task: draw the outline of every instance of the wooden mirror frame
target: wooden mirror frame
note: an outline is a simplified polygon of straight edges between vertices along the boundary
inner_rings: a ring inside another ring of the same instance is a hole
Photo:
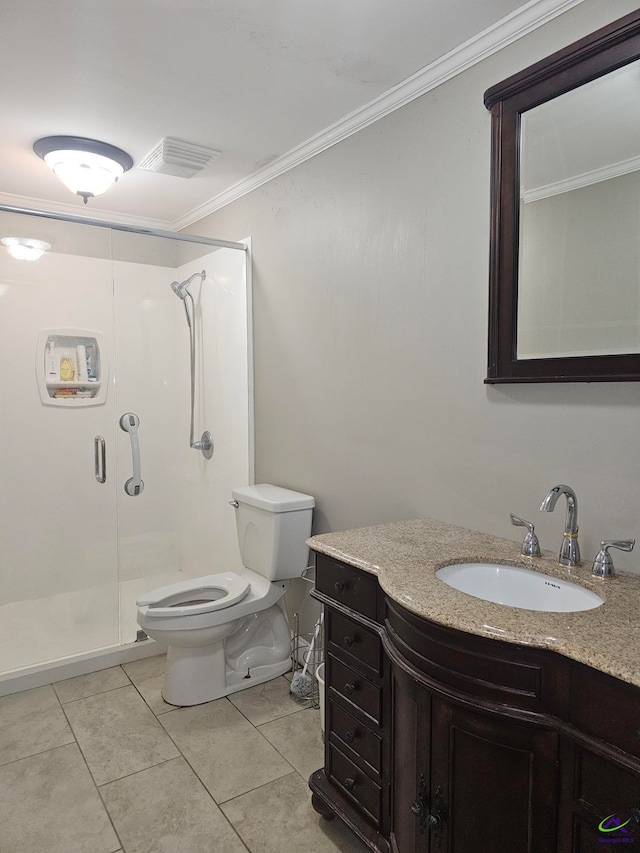
[[[483,99],[492,116],[491,211],[488,372],[485,383],[624,381],[640,381],[640,353],[527,359],[517,359],[517,334],[520,174],[520,147],[521,113],[640,58],[640,9],[578,41],[487,90]]]

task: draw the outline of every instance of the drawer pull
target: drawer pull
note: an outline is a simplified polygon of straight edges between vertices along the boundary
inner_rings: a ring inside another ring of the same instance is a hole
[[[343,642],[345,646],[349,648],[352,647],[355,641],[355,637],[347,635],[346,637],[345,635]]]
[[[343,691],[347,696],[350,696],[355,692],[356,688],[356,684],[346,683],[344,686]]]
[[[334,586],[335,590],[338,594],[342,594],[344,592],[348,589],[348,584],[338,581],[337,581]]]
[[[344,739],[348,744],[352,744],[356,739],[356,738],[360,737],[360,731],[356,728],[352,731],[347,731],[344,735]]]
[[[352,791],[355,785],[355,779],[349,777],[344,780],[343,785],[344,788],[349,791]]]

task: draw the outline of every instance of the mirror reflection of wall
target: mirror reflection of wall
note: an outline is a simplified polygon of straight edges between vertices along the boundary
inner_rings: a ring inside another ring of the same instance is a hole
[[[529,203],[521,203],[517,355],[519,359],[640,352],[640,171]]]
[[[523,359],[640,352],[640,109],[640,62],[635,62],[523,113],[522,117],[521,154],[520,223],[517,357]]]

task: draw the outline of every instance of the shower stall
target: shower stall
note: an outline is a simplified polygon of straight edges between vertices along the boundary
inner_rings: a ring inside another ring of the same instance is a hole
[[[0,247],[0,694],[139,657],[153,651],[153,644],[138,637],[136,598],[146,590],[189,577],[240,568],[233,513],[228,504],[231,487],[253,482],[250,242],[233,243],[4,207],[0,209],[0,236],[35,238],[52,247],[36,261],[19,260]]]

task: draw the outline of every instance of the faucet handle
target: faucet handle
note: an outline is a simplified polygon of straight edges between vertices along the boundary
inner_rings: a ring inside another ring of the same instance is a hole
[[[527,528],[528,532],[523,542],[521,550],[521,555],[529,557],[539,557],[541,554],[539,542],[538,538],[534,531],[534,524],[511,513],[510,515],[511,523],[515,526],[522,526]]]
[[[602,578],[608,578],[616,576],[612,558],[608,549],[613,548],[629,552],[633,550],[635,543],[635,539],[629,540],[605,540],[601,542],[601,549],[598,553],[594,561],[592,569],[592,575]]]

